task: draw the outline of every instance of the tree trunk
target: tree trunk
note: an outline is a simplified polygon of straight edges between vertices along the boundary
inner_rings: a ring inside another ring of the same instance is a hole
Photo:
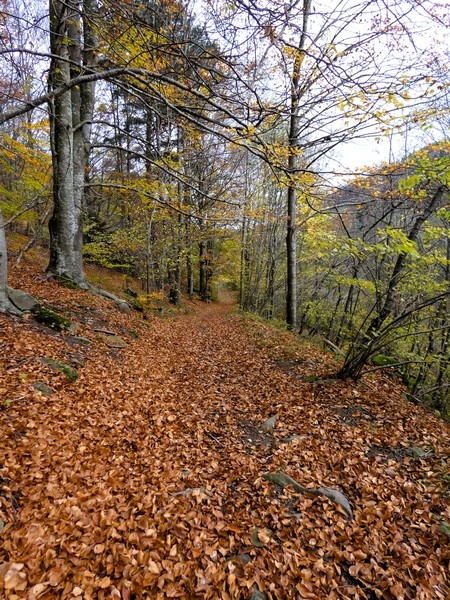
[[[182,234],[183,222],[182,215],[178,214],[178,222],[175,226],[175,234],[173,240],[173,248],[174,256],[169,274],[169,283],[170,287],[169,294],[169,299],[171,303],[178,306],[180,302],[182,270]]]
[[[90,135],[94,104],[94,83],[86,83],[75,87],[56,97],[50,108],[50,116],[53,174],[53,190],[54,212],[49,224],[50,240],[50,259],[47,271],[52,274],[73,281],[81,286],[85,286],[82,258],[82,216],[84,187],[90,149]],[[73,78],[83,74],[93,63],[96,40],[93,28],[92,19],[96,12],[96,0],[83,0],[83,28],[82,26],[77,3],[69,2],[64,3],[59,0],[50,0],[50,44],[53,57],[49,78],[49,89],[53,90],[69,82]]]
[[[297,196],[293,183],[288,188],[288,207],[287,230],[286,240],[287,256],[287,270],[286,293],[286,322],[289,328],[295,328],[297,321],[297,261],[296,238],[296,215],[297,211],[296,202]],[[291,163],[291,156],[288,161]]]
[[[274,315],[275,284],[276,262],[275,258],[276,250],[276,230],[274,225],[272,225],[269,238],[268,257],[267,272],[266,277],[267,281],[266,290],[266,295],[267,309],[266,318],[269,320],[273,319]]]
[[[0,211],[0,312],[8,312],[10,305],[7,292],[7,250],[3,218]]]
[[[0,210],[0,312],[6,312],[12,314],[20,315],[21,311],[14,306],[9,299],[8,295],[7,278],[7,249],[5,232],[3,218]]]
[[[201,299],[205,302],[211,302],[213,298],[212,282],[213,268],[212,260],[214,253],[214,249],[215,243],[214,239],[209,239],[206,241],[199,241],[199,290]]]
[[[206,248],[206,244],[202,239],[199,243],[199,290],[200,296],[203,301],[207,301],[207,263]]]
[[[152,247],[154,235],[153,228],[153,220],[156,208],[155,206],[151,209],[149,221],[147,225],[146,246],[146,275],[145,290],[147,294],[156,289],[155,285],[154,266],[154,262],[153,251]]]
[[[246,306],[247,278],[247,246],[247,234],[246,209],[245,205],[242,219],[241,234],[240,268],[239,279],[239,307],[241,310],[245,310]]]
[[[193,248],[191,226],[190,218],[188,217],[185,224],[186,246],[186,260],[187,282],[187,286],[186,286],[189,299],[192,299],[194,291],[194,279],[193,256]]]
[[[301,93],[300,86],[300,76],[308,30],[308,23],[311,10],[311,0],[303,0],[303,25],[301,35],[295,56],[291,80],[291,97],[289,143],[288,174],[290,178],[287,193],[287,231],[286,238],[287,260],[286,301],[286,322],[289,328],[295,328],[297,324],[297,258],[296,229],[297,207],[297,194],[295,178],[295,171],[297,162],[296,151],[299,141],[299,117],[298,110]]]

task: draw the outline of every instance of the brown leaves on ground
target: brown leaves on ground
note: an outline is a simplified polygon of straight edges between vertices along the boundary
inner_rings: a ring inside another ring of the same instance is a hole
[[[259,323],[243,326],[242,319],[227,317],[227,304],[202,306],[193,314],[172,319],[143,320],[141,315],[122,315],[105,299],[29,278],[19,284],[64,310],[81,325],[75,334],[53,332],[29,319],[0,318],[1,401],[0,476],[0,597],[8,599],[81,598],[85,599],[248,598],[257,590],[272,598],[449,599],[449,541],[440,524],[450,520],[448,480],[450,427],[401,398],[401,389],[387,377],[378,376],[357,384],[327,380],[311,381],[311,375],[331,373],[330,358],[309,347],[289,348],[289,362],[278,347],[286,337]],[[340,489],[352,506],[354,519],[350,522],[341,506],[326,497],[295,493],[291,487],[281,488],[263,478],[264,473],[282,471],[306,487]],[[79,378],[71,383],[63,373],[49,368],[42,356],[69,364],[76,359]],[[94,329],[110,329],[128,343],[124,349],[108,347]],[[276,414],[275,428],[266,431],[259,426]],[[35,382],[47,385],[54,393],[41,393]]]

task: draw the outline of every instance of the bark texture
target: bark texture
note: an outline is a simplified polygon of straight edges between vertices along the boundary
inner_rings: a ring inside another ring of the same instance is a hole
[[[95,83],[87,82],[74,87],[55,97],[50,109],[53,174],[53,191],[54,211],[49,223],[50,239],[50,260],[47,271],[54,275],[71,280],[81,286],[85,285],[82,258],[82,219],[84,188],[90,150],[90,137],[94,103]],[[50,91],[69,84],[71,80],[84,74],[88,74],[94,63],[94,52],[96,43],[93,22],[96,12],[96,0],[84,0],[81,18],[78,2],[62,2],[58,0],[50,0],[49,6],[50,22],[50,42],[53,58],[49,78]]]
[[[16,308],[10,300],[8,295],[7,278],[8,273],[7,262],[7,249],[3,218],[0,210],[0,312],[7,312],[13,314],[21,314],[21,311]]]
[[[309,19],[311,11],[311,0],[303,0],[303,23],[302,32],[296,52],[291,79],[291,106],[289,136],[289,149],[288,168],[291,179],[287,191],[287,230],[286,239],[287,261],[286,304],[286,323],[291,328],[295,328],[297,324],[297,234],[296,230],[297,208],[297,186],[295,180],[296,169],[297,165],[296,150],[299,144],[300,119],[299,114],[299,102],[302,94],[301,89],[301,68],[304,55],[307,36]]]

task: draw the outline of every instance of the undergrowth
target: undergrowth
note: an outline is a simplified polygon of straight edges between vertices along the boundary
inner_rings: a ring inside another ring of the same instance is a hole
[[[230,318],[238,320],[243,328],[247,333],[258,348],[267,350],[273,360],[280,361],[302,361],[306,353],[309,353],[315,346],[310,342],[301,337],[297,334],[287,329],[286,325],[282,320],[274,319],[269,322],[262,317],[254,314],[237,309],[230,314]]]

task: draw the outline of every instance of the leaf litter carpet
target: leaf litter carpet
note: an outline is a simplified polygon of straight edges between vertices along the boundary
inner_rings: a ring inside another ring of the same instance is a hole
[[[1,401],[0,420],[0,598],[159,599],[169,598],[242,599],[326,598],[449,599],[450,551],[445,522],[449,523],[449,425],[402,399],[400,389],[388,376],[375,376],[360,383],[315,379],[315,375],[333,371],[330,357],[306,345],[284,350],[293,338],[260,324],[229,315],[230,304],[198,306],[194,314],[146,321],[139,315],[122,315],[107,301],[81,291],[69,291],[51,282],[31,290],[69,312],[80,328],[75,334],[58,334],[32,321],[0,317]],[[353,520],[329,498],[278,487],[263,474],[282,471],[307,488],[326,486],[343,492],[353,508]],[[40,360],[44,356],[76,366],[79,376],[75,382]],[[94,329],[112,330],[128,343],[125,348],[110,348]],[[260,427],[275,415],[275,427]]]

